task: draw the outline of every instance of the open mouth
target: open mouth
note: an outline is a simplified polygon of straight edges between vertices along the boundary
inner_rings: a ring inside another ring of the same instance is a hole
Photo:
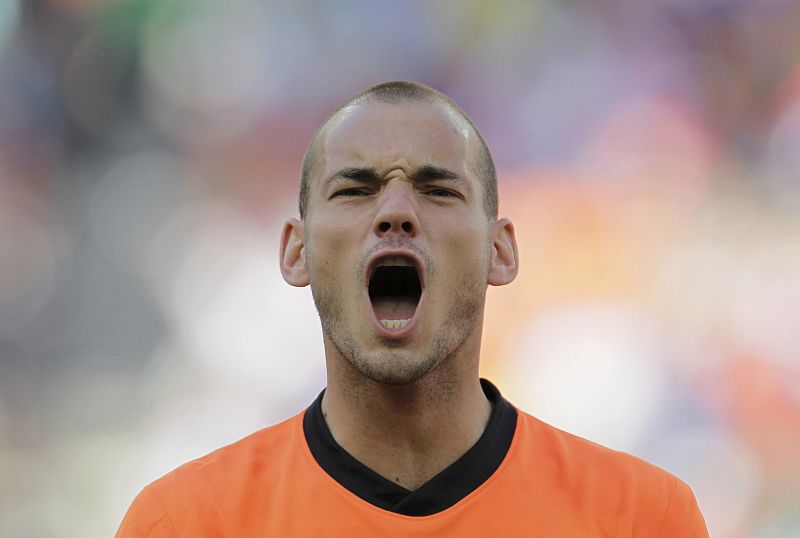
[[[419,303],[422,292],[422,286],[417,267],[410,258],[402,256],[390,256],[380,260],[371,273],[368,290],[370,300],[376,316],[383,327],[395,330],[405,328],[413,317]]]

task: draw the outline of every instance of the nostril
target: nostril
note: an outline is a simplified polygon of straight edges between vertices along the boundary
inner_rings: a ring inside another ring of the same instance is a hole
[[[379,232],[384,233],[388,232],[394,227],[397,232],[396,226],[393,226],[392,222],[388,221],[381,221],[378,226]],[[403,221],[400,225],[400,227],[405,233],[410,234],[414,228],[413,224],[409,221]]]

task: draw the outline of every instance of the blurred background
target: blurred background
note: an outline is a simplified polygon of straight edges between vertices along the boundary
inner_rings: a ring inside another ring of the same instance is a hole
[[[657,463],[693,486],[713,537],[800,537],[800,3],[793,0],[587,0],[421,1],[3,0],[0,4],[0,535],[4,537],[110,537],[139,489],[181,463],[301,411],[325,385],[321,334],[309,291],[286,286],[277,270],[278,237],[285,217],[294,215],[303,148],[320,122],[350,95],[377,82],[409,78],[438,88],[457,100],[482,130],[498,161],[502,214],[515,220],[521,253],[521,275],[510,287],[490,289],[482,368],[509,400],[553,425]]]

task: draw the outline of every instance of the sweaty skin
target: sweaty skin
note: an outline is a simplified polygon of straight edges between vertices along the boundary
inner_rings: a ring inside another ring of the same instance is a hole
[[[517,274],[517,253],[513,227],[507,219],[493,220],[484,211],[482,178],[477,174],[478,145],[467,123],[444,104],[427,102],[388,103],[369,101],[347,107],[331,119],[318,138],[314,177],[310,186],[308,211],[304,221],[290,219],[284,230],[281,255],[283,275],[292,285],[310,285],[322,323],[329,384],[322,404],[328,426],[337,442],[354,457],[383,476],[413,490],[464,454],[482,434],[491,410],[479,384],[478,365],[486,286],[508,284]],[[401,332],[386,331],[376,319],[368,295],[368,262],[383,253],[402,254],[415,258],[423,271],[424,288],[412,322]],[[448,172],[447,178],[419,172],[431,169]]]

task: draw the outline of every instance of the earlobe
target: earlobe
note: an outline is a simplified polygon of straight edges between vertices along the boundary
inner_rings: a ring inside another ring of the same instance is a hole
[[[518,253],[514,227],[512,223],[509,219],[503,218],[494,223],[492,250],[492,258],[488,276],[488,284],[495,286],[501,286],[509,283],[513,281],[518,273],[519,263]]]
[[[302,287],[309,285],[308,272],[305,258],[304,227],[304,223],[295,218],[290,218],[284,226],[282,233],[280,247],[280,264],[281,272],[286,282],[293,286]]]

